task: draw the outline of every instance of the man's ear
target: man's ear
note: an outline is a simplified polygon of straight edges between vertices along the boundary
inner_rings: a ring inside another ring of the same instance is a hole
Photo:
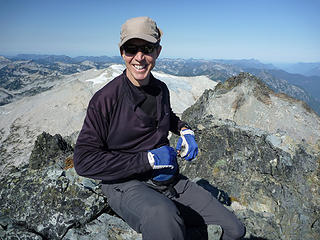
[[[121,57],[123,57],[123,48],[121,46],[120,49],[119,49]]]
[[[160,44],[159,47],[156,49],[157,53],[157,57],[155,58],[158,58],[162,49],[162,46]]]

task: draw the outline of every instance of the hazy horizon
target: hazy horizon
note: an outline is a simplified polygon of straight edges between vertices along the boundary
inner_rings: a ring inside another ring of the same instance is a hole
[[[256,60],[264,64],[284,65],[288,64],[305,63],[320,63],[320,59],[319,61],[309,62],[295,61],[297,62],[290,62],[282,61],[284,62],[278,61],[263,61],[259,59],[253,58],[206,58],[202,58],[188,57],[190,58],[184,57],[167,57],[159,56],[159,59],[177,59],[192,60],[190,59],[199,60],[205,60],[209,61],[218,60],[230,60],[234,61],[247,60]],[[76,55],[72,56],[65,54],[57,54],[51,53],[53,54],[39,53],[25,53],[23,52],[15,54],[2,54],[0,51],[0,56],[7,57],[15,57],[19,55],[37,55],[42,56],[40,55],[47,56],[66,56],[71,58],[84,57],[117,57],[121,58],[121,56],[119,55],[113,55],[115,56],[107,55]]]
[[[320,16],[318,12],[320,8],[320,1],[312,0],[263,0],[259,1],[249,0],[239,1],[235,0],[221,1],[212,0],[198,1],[172,1],[152,2],[143,0],[138,2],[126,1],[114,2],[94,0],[90,1],[85,0],[51,1],[31,0],[27,1],[17,0],[0,0],[0,51],[1,55],[10,56],[20,54],[31,54],[66,55],[71,57],[82,56],[119,56],[118,42],[121,25],[129,18],[139,16],[149,16],[155,20],[164,33],[161,43],[163,47],[160,58],[205,59],[229,59],[233,60],[248,59],[256,59],[264,63],[273,63],[320,62]]]

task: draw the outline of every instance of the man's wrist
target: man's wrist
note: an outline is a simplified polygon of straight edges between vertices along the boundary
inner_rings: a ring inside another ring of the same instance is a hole
[[[191,126],[189,124],[185,123],[181,128],[180,131],[187,129],[188,129],[192,130]]]
[[[194,136],[195,135],[193,131],[194,130],[188,129],[182,129],[180,132],[180,136],[189,135],[187,134]]]

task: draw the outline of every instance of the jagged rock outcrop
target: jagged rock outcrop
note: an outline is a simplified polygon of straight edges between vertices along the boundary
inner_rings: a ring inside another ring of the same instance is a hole
[[[179,161],[181,172],[207,189],[222,202],[229,206],[230,210],[234,211],[247,227],[247,234],[246,239],[302,239],[318,239],[320,235],[320,199],[319,192],[320,158],[319,154],[309,155],[301,145],[293,156],[278,147],[279,139],[275,136],[261,130],[245,128],[238,126],[232,121],[224,121],[208,116],[199,121],[189,120],[196,134],[200,150],[198,158],[194,162]],[[107,239],[141,239],[141,234],[137,234],[125,223],[117,217],[112,215],[105,199],[101,193],[98,182],[77,176],[72,165],[72,153],[71,146],[63,139],[59,135],[53,136],[43,133],[38,138],[32,154],[31,162],[38,162],[37,157],[41,156],[45,164],[36,164],[37,169],[31,169],[29,165],[13,171],[4,179],[0,182],[0,192],[1,198],[0,235],[1,239],[13,239],[17,236],[27,239],[62,239],[66,240],[85,239],[100,240],[102,235]],[[209,230],[209,239],[218,239],[221,233],[217,227]],[[174,145],[178,137],[171,137],[171,141]],[[50,156],[53,162],[47,162],[46,156]],[[53,155],[51,150],[55,149],[58,153]]]
[[[0,239],[14,239],[14,235],[22,235],[21,232],[25,232],[25,240],[29,234],[37,235],[43,239],[62,239],[69,229],[91,221],[104,212],[107,207],[106,201],[101,193],[99,193],[98,184],[94,181],[78,176],[72,167],[72,147],[58,135],[54,136],[43,133],[37,139],[32,155],[30,164],[19,169],[14,170],[0,181],[0,191],[1,199],[0,206],[1,216],[0,227]],[[21,233],[15,233],[18,229]]]
[[[204,178],[211,184],[229,195],[231,202],[231,207],[247,227],[247,237],[252,236],[268,239],[296,240],[305,239],[320,239],[320,152],[308,153],[303,145],[294,146],[294,153],[290,153],[280,148],[281,138],[258,129],[237,126],[233,121],[219,120],[212,116],[208,116],[195,120],[194,114],[184,114],[184,119],[192,124],[199,147],[199,154],[196,160],[192,162],[180,161],[181,172],[190,178]],[[173,146],[178,138],[174,137],[171,140]]]
[[[142,236],[129,227],[124,221],[115,215],[109,207],[105,198],[101,191],[99,182],[78,176],[73,167],[73,162],[72,158],[73,150],[69,142],[57,134],[53,136],[44,132],[38,136],[31,154],[29,164],[13,170],[4,178],[0,182],[0,195],[1,199],[0,206],[0,238],[8,240],[18,239],[67,240],[75,240],[79,239],[96,240],[112,240],[116,239],[121,240],[141,240]],[[209,232],[212,240],[218,240],[221,234],[221,229],[217,226],[209,227]],[[198,237],[201,233],[201,230],[193,229],[189,232],[193,237],[189,240],[202,240]]]
[[[320,144],[320,118],[302,102],[281,94],[276,94],[258,79],[250,74],[243,73],[229,79],[224,83],[218,84],[214,90],[208,90],[199,98],[197,102],[184,112],[182,118],[192,125],[196,134],[200,150],[197,160],[190,163],[180,160],[181,172],[191,178],[200,177],[206,179],[213,185],[229,194],[232,203],[231,207],[244,222],[250,235],[267,239],[320,239]],[[174,146],[176,140],[175,136],[171,141]]]
[[[63,160],[68,159],[68,155],[71,155],[73,151],[71,144],[64,140],[61,135],[57,134],[53,136],[45,132],[38,136],[33,149],[30,156],[29,161],[29,167],[34,170],[39,169],[50,166],[56,164],[60,164],[67,163]],[[66,166],[61,166],[61,168],[66,168]]]

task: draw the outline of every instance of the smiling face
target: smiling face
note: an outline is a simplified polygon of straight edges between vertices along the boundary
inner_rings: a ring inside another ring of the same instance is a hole
[[[126,74],[129,80],[136,86],[143,86],[148,84],[150,77],[150,73],[153,68],[158,57],[161,51],[161,45],[154,49],[151,53],[143,53],[140,48],[139,48],[137,53],[133,54],[125,51],[123,48],[121,53],[126,65]],[[131,39],[125,43],[125,45],[132,46],[144,46],[150,44],[150,43],[144,40],[140,39]]]

